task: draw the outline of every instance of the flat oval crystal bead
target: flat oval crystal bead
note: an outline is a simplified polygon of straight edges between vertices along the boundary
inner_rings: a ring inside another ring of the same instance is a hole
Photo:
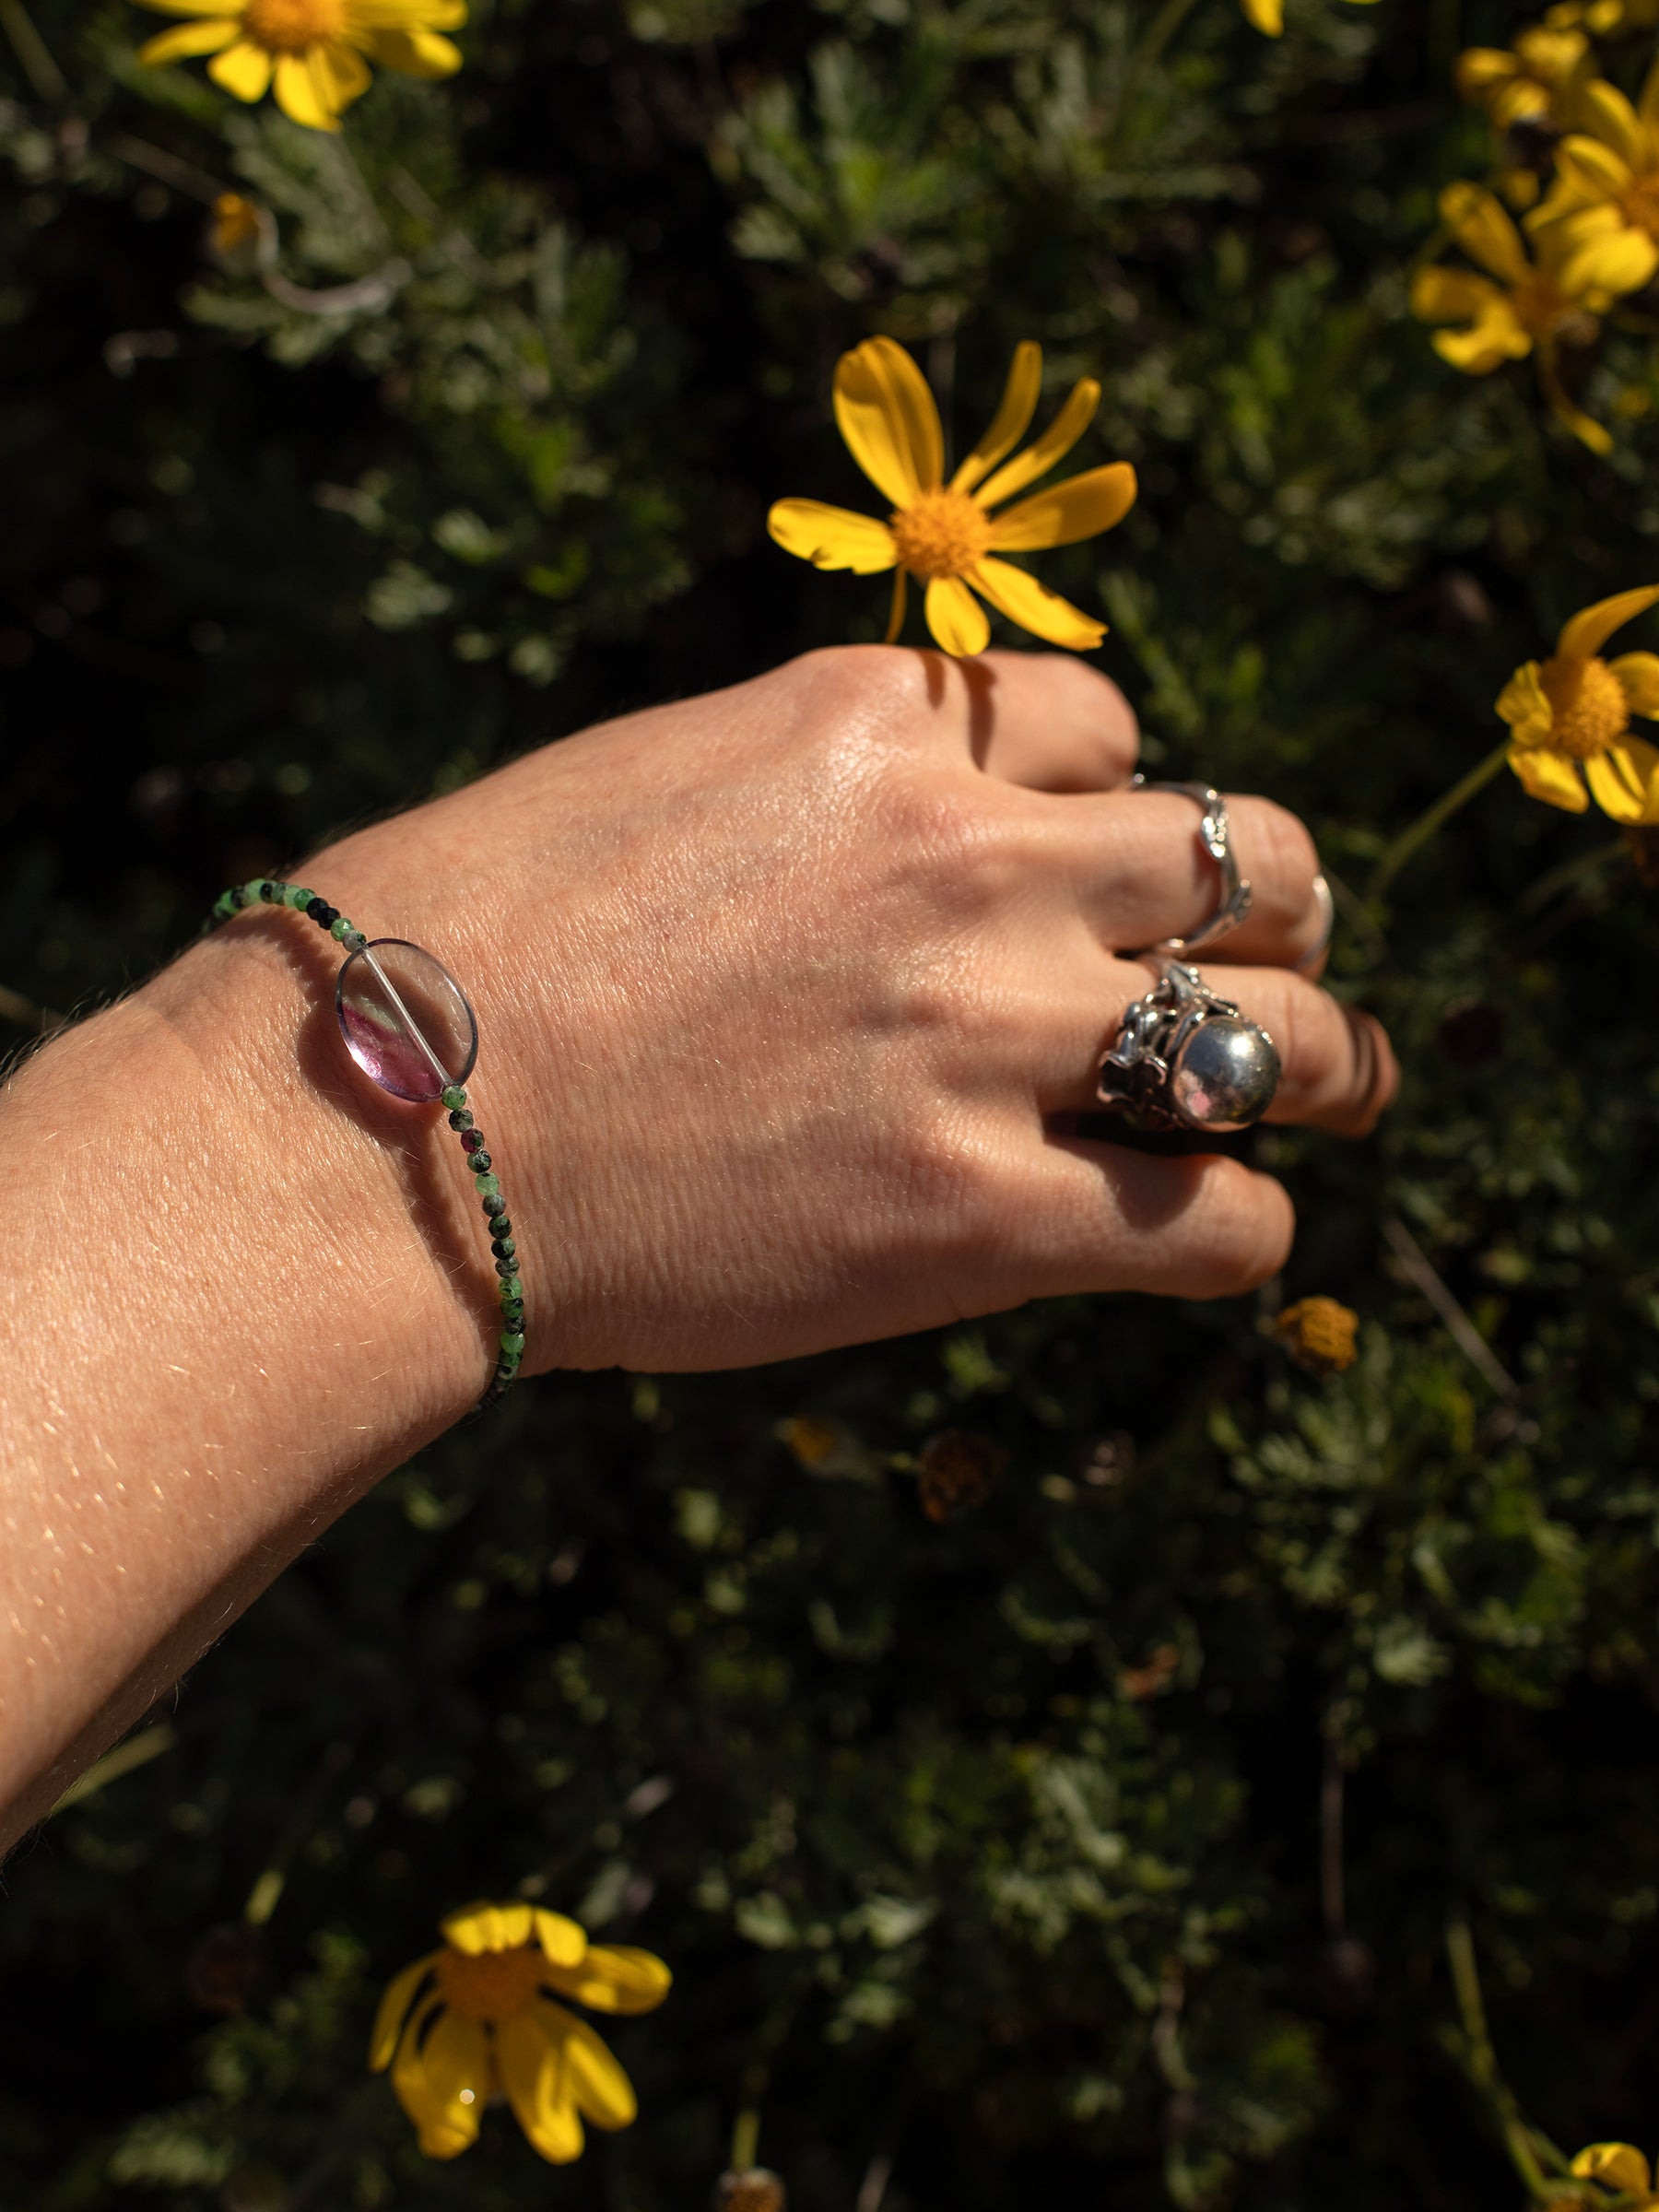
[[[446,1088],[463,1084],[475,1065],[477,1049],[477,1018],[458,984],[436,959],[410,942],[375,939],[351,956],[340,970],[335,994],[341,1032],[355,1062],[374,1082],[399,1099],[422,1102],[436,1100]]]

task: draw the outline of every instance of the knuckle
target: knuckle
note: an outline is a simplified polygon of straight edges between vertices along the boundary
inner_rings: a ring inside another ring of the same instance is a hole
[[[967,915],[982,914],[1014,895],[1018,879],[1030,864],[1029,835],[1010,812],[989,806],[980,787],[934,772],[893,777],[881,795],[886,829],[900,870],[927,879],[941,895],[944,904]]]

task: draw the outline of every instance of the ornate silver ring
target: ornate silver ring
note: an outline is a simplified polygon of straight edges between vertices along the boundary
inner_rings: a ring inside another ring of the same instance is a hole
[[[1180,793],[1193,799],[1202,808],[1198,830],[1199,841],[1220,872],[1222,898],[1213,912],[1198,929],[1184,937],[1169,938],[1144,949],[1172,956],[1182,955],[1214,944],[1239,925],[1251,909],[1252,884],[1241,877],[1230,840],[1230,828],[1225,802],[1217,789],[1198,782],[1149,782],[1140,773],[1132,779],[1132,788]]]
[[[1194,969],[1171,959],[1158,982],[1124,1012],[1117,1035],[1100,1061],[1096,1095],[1104,1107],[1132,1115],[1141,1125],[1157,1129],[1188,1128],[1209,1133],[1238,1131],[1258,1121],[1272,1102],[1281,1074],[1281,1060],[1270,1036],[1261,1026],[1243,1017],[1238,1005],[1213,993]]]

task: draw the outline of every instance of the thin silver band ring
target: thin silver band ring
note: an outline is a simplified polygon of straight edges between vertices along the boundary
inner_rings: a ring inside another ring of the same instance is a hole
[[[1185,936],[1168,938],[1142,950],[1179,958],[1216,943],[1237,927],[1249,912],[1253,896],[1250,881],[1242,877],[1233,848],[1225,801],[1215,788],[1199,782],[1151,782],[1137,772],[1130,788],[1179,793],[1194,800],[1202,808],[1198,830],[1200,842],[1219,871],[1222,895],[1218,905],[1199,928]]]

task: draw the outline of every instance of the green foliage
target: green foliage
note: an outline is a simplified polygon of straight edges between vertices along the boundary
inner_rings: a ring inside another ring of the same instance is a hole
[[[0,1007],[21,1042],[36,1007],[88,1006],[184,942],[213,893],[378,808],[451,787],[544,737],[883,625],[883,585],[809,572],[764,539],[773,496],[862,498],[826,406],[836,353],[878,329],[915,347],[959,440],[987,419],[1015,341],[1041,339],[1053,389],[1087,371],[1107,387],[1087,460],[1133,459],[1142,499],[1120,531],[1045,560],[1043,576],[1113,622],[1101,661],[1137,700],[1155,766],[1274,794],[1306,813],[1345,895],[1333,980],[1385,1014],[1409,1071],[1399,1111],[1359,1149],[1286,1131],[1253,1142],[1298,1198],[1302,1231],[1288,1279],[1263,1299],[1203,1309],[1083,1300],[749,1376],[548,1378],[380,1487],[287,1576],[184,1686],[163,1748],[78,1796],[13,1864],[0,1931],[0,2202],[42,2211],[699,2206],[747,2100],[799,2212],[972,2212],[1025,2201],[1282,2211],[1518,2202],[1496,2129],[1457,2067],[1445,1927],[1468,1916],[1501,2061],[1530,2119],[1561,2142],[1652,2135],[1652,1992],[1659,1964],[1659,1492],[1653,893],[1601,818],[1552,816],[1503,778],[1416,859],[1369,918],[1355,895],[1391,837],[1495,742],[1494,693],[1580,604],[1654,575],[1654,366],[1637,307],[1574,374],[1617,443],[1597,461],[1547,418],[1526,367],[1472,381],[1439,362],[1405,305],[1439,186],[1492,151],[1449,87],[1456,47],[1513,31],[1496,6],[1296,0],[1278,43],[1214,0],[1175,20],[1146,0],[525,0],[478,15],[453,84],[379,77],[337,144],[131,57],[147,18],[42,0],[0,109],[0,459],[6,477]],[[641,2092],[640,2123],[554,2175],[497,2113],[458,2165],[429,2164],[362,2050],[377,1988],[469,1896],[524,1894],[670,1959],[673,1997],[613,2038]],[[1270,1333],[1273,1302],[1320,1291],[1359,1310],[1361,1358],[1328,1381],[1289,1369]],[[941,1525],[919,1508],[917,1458],[947,1429],[1007,1453],[990,1500]],[[206,209],[228,188],[268,210],[269,242],[211,250]],[[798,1415],[839,1425],[814,1476],[782,1441]],[[1630,86],[1647,59],[1637,39],[1607,64]]]

